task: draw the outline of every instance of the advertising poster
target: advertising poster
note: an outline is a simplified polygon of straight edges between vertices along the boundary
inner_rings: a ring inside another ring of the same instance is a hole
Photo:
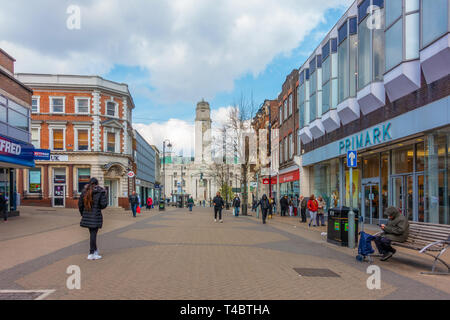
[[[360,190],[359,189],[359,178],[360,170],[358,169],[353,169],[353,207],[357,207],[358,205],[358,198]],[[350,186],[349,182],[350,176],[350,172],[346,170],[346,181],[345,185],[346,189],[346,205],[349,206],[350,202]]]

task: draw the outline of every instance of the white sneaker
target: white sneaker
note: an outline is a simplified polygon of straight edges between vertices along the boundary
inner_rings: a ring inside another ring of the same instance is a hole
[[[94,260],[102,259],[102,256],[98,255],[99,254],[94,254]]]
[[[223,220],[220,220],[220,223],[223,223]]]
[[[95,258],[94,254],[89,254],[87,258],[89,260],[95,260]]]
[[[217,222],[217,219],[214,219],[214,222]]]

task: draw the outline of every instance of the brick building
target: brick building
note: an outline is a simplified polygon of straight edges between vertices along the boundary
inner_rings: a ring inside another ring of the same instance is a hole
[[[278,97],[278,101],[279,155],[278,193],[279,197],[286,195],[289,197],[299,195],[300,189],[300,175],[297,156],[299,148],[298,144],[299,112],[297,101],[297,94],[299,83],[299,74],[297,68],[287,76],[285,82],[283,83],[282,90]]]
[[[36,161],[36,168],[20,170],[17,177],[23,204],[60,207],[76,207],[78,198],[84,186],[91,177],[96,177],[101,185],[108,190],[109,206],[128,208],[128,193],[135,188],[135,178],[129,178],[127,172],[132,171],[137,172],[133,157],[136,146],[131,125],[134,102],[126,84],[117,83],[95,76],[32,74],[17,74],[18,78],[34,90],[32,101],[32,120],[31,124],[32,142],[36,149],[50,149],[52,158],[48,161]]]
[[[18,213],[16,209],[19,204],[17,193],[16,178],[17,172],[22,168],[30,168],[34,167],[34,163],[33,146],[31,145],[30,126],[31,102],[33,91],[28,87],[14,77],[14,65],[15,59],[0,48],[0,193],[8,200],[6,209],[10,215],[17,215]]]

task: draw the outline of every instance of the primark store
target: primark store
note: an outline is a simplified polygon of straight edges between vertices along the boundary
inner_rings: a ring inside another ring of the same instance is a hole
[[[388,220],[385,211],[388,206],[397,207],[409,220],[445,224],[450,224],[450,75],[450,27],[449,16],[450,0],[357,0],[353,4],[299,70],[300,80],[299,93],[301,154],[302,167],[300,188],[303,195],[323,196],[329,207],[349,205],[351,196],[367,223],[374,224]],[[358,165],[351,182],[345,156],[349,150],[358,150]],[[372,15],[379,17],[379,24],[374,27]],[[354,186],[350,196],[350,184]]]

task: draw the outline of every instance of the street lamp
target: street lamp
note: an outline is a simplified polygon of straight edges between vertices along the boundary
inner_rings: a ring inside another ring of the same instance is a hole
[[[165,164],[166,160],[165,153],[166,142],[168,142],[167,148],[168,147],[170,150],[172,147],[172,145],[168,139],[167,139],[163,141],[163,167],[164,181],[162,190],[163,192],[164,202],[166,199],[165,191],[166,179]]]

